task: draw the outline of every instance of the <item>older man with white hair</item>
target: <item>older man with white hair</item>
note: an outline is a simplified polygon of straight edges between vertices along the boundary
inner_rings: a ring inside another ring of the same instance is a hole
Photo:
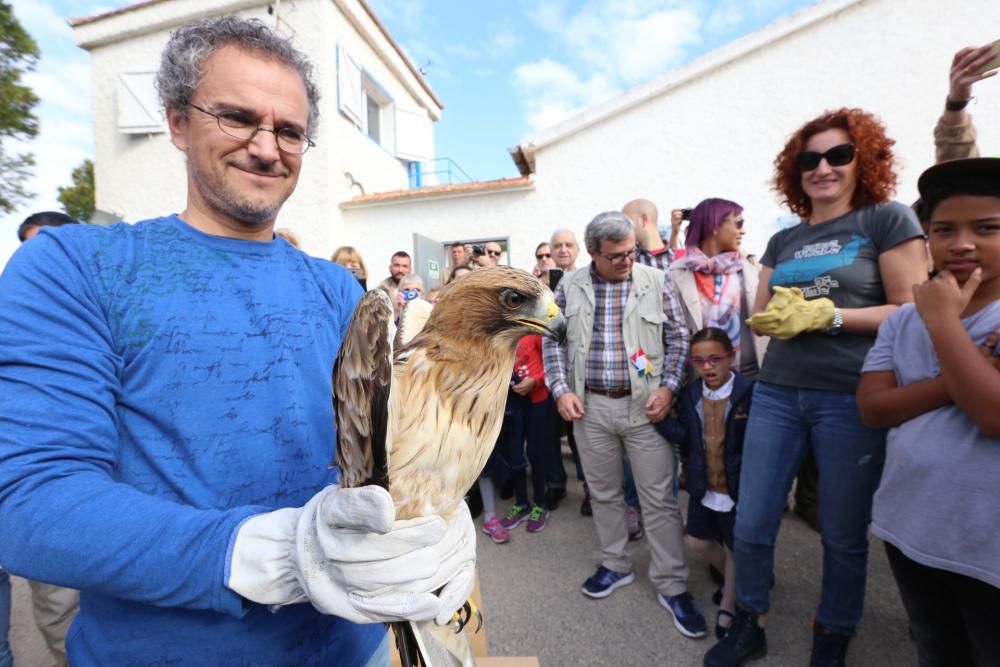
[[[558,269],[562,270],[567,273],[576,270],[576,260],[580,251],[574,231],[565,228],[560,228],[553,232],[550,242],[552,253],[552,259]]]

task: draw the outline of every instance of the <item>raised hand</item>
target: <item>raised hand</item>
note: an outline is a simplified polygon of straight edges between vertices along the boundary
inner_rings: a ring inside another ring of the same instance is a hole
[[[971,300],[982,279],[982,268],[976,268],[965,283],[960,286],[954,275],[948,270],[941,271],[938,275],[924,283],[913,286],[914,304],[921,318],[929,330],[941,322],[961,319],[961,315]]]
[[[950,71],[950,85],[948,99],[952,101],[969,100],[972,96],[973,83],[995,76],[1000,70],[996,66],[983,71],[978,71],[998,55],[994,46],[990,44],[979,47],[967,47],[960,50],[954,55]]]

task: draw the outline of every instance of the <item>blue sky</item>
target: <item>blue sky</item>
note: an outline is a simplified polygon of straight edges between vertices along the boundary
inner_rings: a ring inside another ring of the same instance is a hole
[[[526,137],[569,116],[573,112],[632,87],[809,4],[810,0],[399,0],[368,0],[370,5],[417,66],[425,68],[430,85],[446,108],[436,128],[437,156],[451,158],[475,179],[483,180],[518,175],[507,149]],[[26,80],[43,100],[37,109],[42,134],[26,148],[36,154],[36,175],[30,185],[37,197],[21,210],[0,219],[0,266],[17,247],[15,232],[18,222],[34,210],[59,209],[56,187],[69,184],[71,169],[93,153],[89,95],[89,58],[75,46],[66,18],[91,15],[133,3],[113,0],[12,0],[15,14],[40,45],[43,54],[39,66]]]

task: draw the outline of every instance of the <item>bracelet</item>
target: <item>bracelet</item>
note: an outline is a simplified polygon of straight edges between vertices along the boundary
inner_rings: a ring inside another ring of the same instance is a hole
[[[841,309],[835,307],[833,319],[831,324],[828,328],[824,330],[824,333],[831,335],[838,335],[843,330],[843,318]]]
[[[954,101],[950,99],[946,98],[946,103],[945,107],[947,111],[960,111],[966,108],[970,100],[969,99]]]

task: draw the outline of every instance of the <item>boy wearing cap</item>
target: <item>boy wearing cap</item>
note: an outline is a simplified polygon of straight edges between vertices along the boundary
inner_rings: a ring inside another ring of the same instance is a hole
[[[883,476],[873,504],[872,532],[882,538],[913,632],[922,665],[1000,665],[1000,633],[996,632],[996,610],[1000,608],[1000,513],[995,484],[1000,477],[1000,367],[996,333],[1000,326],[1000,158],[957,160],[936,165],[923,173],[917,185],[929,211],[928,242],[936,276],[914,288],[914,304],[903,306],[884,321],[866,360],[856,398],[863,420],[872,427],[890,427]]]

